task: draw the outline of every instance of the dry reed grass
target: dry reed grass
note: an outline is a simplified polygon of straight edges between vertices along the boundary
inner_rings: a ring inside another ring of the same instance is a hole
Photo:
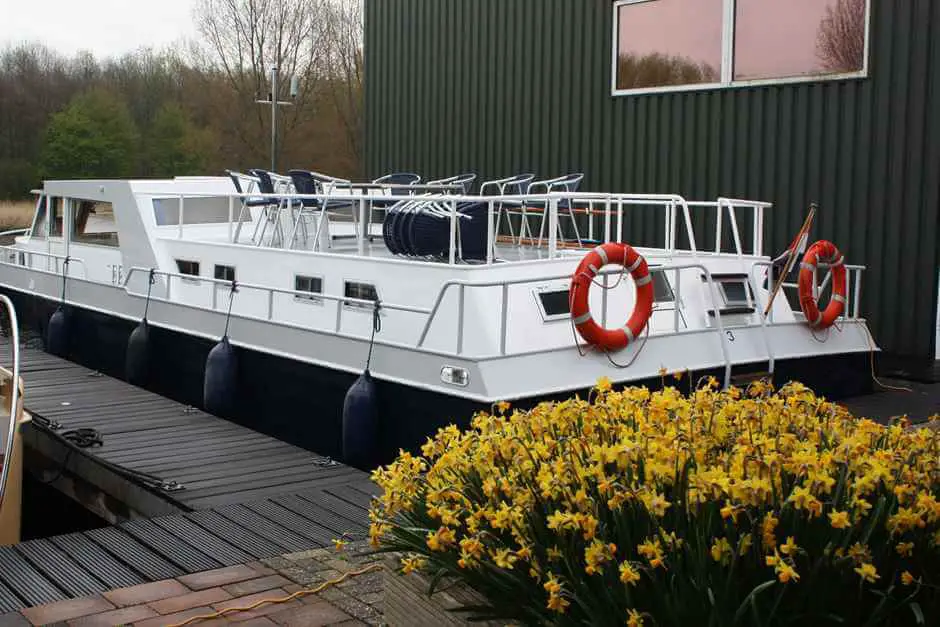
[[[0,230],[4,230],[29,227],[33,217],[35,206],[34,201],[4,201],[0,200]]]

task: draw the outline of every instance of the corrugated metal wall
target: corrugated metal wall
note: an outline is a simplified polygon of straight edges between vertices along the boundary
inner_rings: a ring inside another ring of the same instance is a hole
[[[485,179],[528,170],[545,177],[584,170],[586,190],[678,193],[690,198],[713,199],[720,195],[768,200],[777,205],[770,216],[769,243],[781,251],[799,228],[810,201],[822,206],[814,236],[835,240],[851,262],[868,264],[863,305],[881,346],[900,355],[933,355],[940,245],[940,25],[940,3],[935,0],[873,0],[870,79],[640,96],[610,96],[613,0],[366,0],[366,149],[369,174],[408,169],[433,177],[471,169]],[[658,220],[631,224],[636,240],[649,239]]]

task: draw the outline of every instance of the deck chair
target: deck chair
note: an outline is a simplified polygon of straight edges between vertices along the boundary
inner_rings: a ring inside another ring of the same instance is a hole
[[[415,173],[403,172],[393,172],[385,175],[373,180],[372,183],[378,185],[386,184],[389,185],[406,185],[410,186],[421,182],[421,176]],[[386,211],[386,219],[388,215],[388,209],[400,201],[382,200],[379,201],[371,201],[369,208],[369,224],[373,224],[374,218],[373,210],[378,209]],[[390,196],[411,196],[413,191],[401,188],[394,188],[390,190]],[[370,232],[368,241],[372,242],[372,236]]]
[[[482,197],[489,192],[501,196],[523,195],[528,186],[535,178],[534,174],[520,174],[510,177],[497,180],[486,181],[480,187],[479,193]],[[496,220],[494,229],[498,236],[500,230],[502,217],[505,213],[510,237],[515,241],[515,235],[510,214],[521,214],[522,202],[514,200],[503,200],[498,203]]]
[[[541,191],[545,193],[560,192],[574,192],[578,190],[584,177],[584,173],[575,173],[552,179],[531,182],[528,187],[527,194],[535,194]],[[520,227],[520,245],[525,233],[528,229],[530,238],[534,235],[529,227],[528,216],[530,210],[535,209],[541,217],[539,237],[536,245],[541,247],[545,234],[545,227],[548,215],[549,203],[542,201],[525,201],[522,210],[522,223]],[[567,210],[573,226],[576,239],[580,247],[582,241],[574,212],[574,202],[570,199],[563,199],[558,202],[559,217],[562,210]],[[563,230],[559,219],[558,224],[559,234],[564,238]]]
[[[253,175],[231,170],[225,170],[232,181],[236,191],[241,197],[241,206],[239,211],[237,225],[233,238],[233,242],[237,243],[239,239],[242,225],[247,217],[251,217],[250,212],[252,208],[266,208],[272,205],[273,201],[267,198],[254,197],[249,195],[260,191],[259,181],[257,177]]]
[[[304,199],[307,203],[301,207],[301,215],[309,215],[312,211],[320,214],[317,224],[315,238],[315,250],[319,247],[324,224],[327,224],[327,236],[331,239],[336,239],[329,232],[330,211],[334,213],[349,208],[354,225],[358,223],[357,213],[353,210],[354,202],[350,199],[330,197],[333,191],[337,185],[349,185],[349,180],[323,174],[315,171],[294,169],[288,172],[296,190],[304,189],[297,194],[316,194],[322,196],[322,199]]]
[[[272,228],[270,246],[284,245],[284,230],[281,223],[284,210],[292,211],[296,208],[294,201],[285,197],[269,197],[270,203],[263,219],[256,226],[255,233],[252,238],[253,242],[260,246],[263,242],[269,226]],[[259,191],[264,194],[273,195],[294,192],[290,178],[262,169],[252,169],[248,171],[257,178]],[[258,231],[259,225],[262,229],[259,235]]]
[[[431,186],[436,185],[458,185],[462,187],[462,194],[465,195],[469,194],[472,188],[473,184],[477,177],[476,173],[465,173],[449,177],[432,181],[428,181],[427,185]]]

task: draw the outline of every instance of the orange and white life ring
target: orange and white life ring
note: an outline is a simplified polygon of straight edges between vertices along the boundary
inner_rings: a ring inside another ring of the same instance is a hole
[[[581,337],[588,343],[610,351],[623,349],[638,338],[646,326],[651,316],[654,299],[654,291],[653,284],[646,260],[629,245],[620,243],[608,243],[592,249],[582,260],[573,276],[569,294],[573,322]],[[601,326],[594,320],[589,307],[589,291],[594,280],[603,267],[612,264],[623,266],[632,277],[636,286],[636,302],[632,314],[624,327],[615,329],[607,329]]]
[[[842,314],[846,305],[847,279],[843,256],[834,244],[824,239],[812,245],[806,253],[803,259],[799,276],[799,296],[801,308],[810,326],[816,329],[825,329],[831,327]],[[827,265],[832,274],[832,293],[829,304],[824,311],[820,312],[817,301],[814,294],[815,290],[816,270],[821,263]]]

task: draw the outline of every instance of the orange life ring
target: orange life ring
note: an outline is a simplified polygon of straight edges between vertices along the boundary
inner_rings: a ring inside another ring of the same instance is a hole
[[[653,284],[646,260],[629,245],[620,243],[608,243],[595,248],[584,257],[573,276],[569,294],[571,305],[571,314],[574,324],[582,338],[588,343],[607,350],[621,350],[639,337],[651,317],[654,298]],[[602,268],[610,264],[622,265],[633,278],[636,286],[636,304],[629,320],[623,328],[607,329],[599,325],[594,319],[590,311],[588,298],[591,285]]]
[[[847,282],[843,256],[834,244],[824,239],[813,244],[806,253],[802,261],[799,277],[799,295],[801,308],[810,326],[819,329],[829,329],[842,314],[846,305]],[[832,275],[832,295],[829,303],[825,310],[820,312],[814,293],[815,271],[820,263],[829,265]]]

